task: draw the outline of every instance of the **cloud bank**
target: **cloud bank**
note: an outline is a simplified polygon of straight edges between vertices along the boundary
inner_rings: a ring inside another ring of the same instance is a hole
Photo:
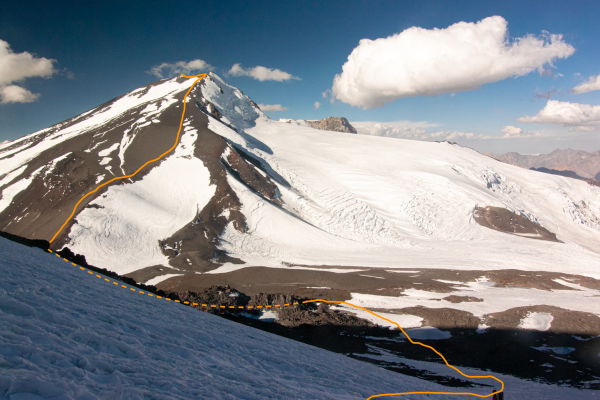
[[[35,94],[26,89],[16,85],[9,85],[7,86],[0,86],[0,104],[15,103],[27,103],[34,102],[39,96],[39,94]]]
[[[591,131],[600,127],[600,106],[595,106],[584,104],[556,101],[558,100],[549,100],[544,108],[538,112],[535,116],[527,116],[516,119],[518,123],[534,123],[556,125],[566,127],[570,127],[575,130],[586,131]]]
[[[291,80],[299,80],[301,79],[281,70],[268,68],[261,66],[257,66],[252,68],[246,69],[242,68],[239,63],[232,66],[228,73],[233,76],[248,76],[260,81],[277,81],[279,82]]]
[[[536,137],[544,137],[549,136],[540,131],[525,131],[521,128],[509,125],[499,130],[505,134],[500,138],[505,139],[522,139]]]
[[[460,22],[443,29],[428,30],[418,27],[413,27],[391,36],[374,40],[362,39],[349,56],[342,68],[343,72],[335,76],[332,89],[333,96],[343,102],[365,109],[379,107],[402,97],[431,96],[449,92],[457,92],[478,89],[481,85],[514,76],[521,76],[536,70],[545,74],[545,65],[556,59],[569,57],[575,50],[571,45],[564,42],[562,35],[545,32],[539,36],[529,35],[508,41],[507,21],[500,16],[492,16],[475,23]]]
[[[500,130],[500,131],[504,133],[503,139],[504,138],[518,138],[522,136],[523,130],[519,128],[512,126],[505,126],[505,127]]]
[[[600,90],[600,75],[596,76],[594,76],[590,77],[587,81],[577,86],[571,90],[570,91],[571,93],[578,94],[584,93],[597,90]]]
[[[283,105],[277,104],[271,105],[263,104],[258,104],[259,108],[263,111],[265,112],[270,111],[286,111],[290,110],[286,107],[281,106]]]
[[[6,41],[0,40],[0,103],[4,104],[9,103],[26,103],[35,101],[39,96],[39,94],[34,94],[26,89],[16,85],[11,85],[11,83],[23,81],[28,78],[37,77],[48,78],[57,72],[54,67],[55,60],[42,57],[38,58],[28,52],[14,53]]]
[[[426,128],[436,127],[440,124],[432,124],[425,122],[400,121],[383,123],[372,121],[366,121],[356,122],[350,122],[356,129],[359,134],[396,138],[430,141],[435,140],[441,141],[446,140],[454,140],[460,138],[468,139],[483,138],[487,138],[482,135],[476,135],[470,132],[447,131],[427,132]]]
[[[165,62],[159,65],[152,67],[151,70],[146,72],[161,79],[165,77],[165,75],[172,76],[182,74],[189,75],[195,72],[209,71],[215,68],[205,61],[198,59],[187,61],[180,61],[173,63],[167,63]]]

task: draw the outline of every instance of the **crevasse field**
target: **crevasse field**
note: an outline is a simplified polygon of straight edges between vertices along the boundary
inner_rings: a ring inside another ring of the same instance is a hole
[[[336,354],[244,326],[177,304],[135,293],[89,274],[39,249],[32,249],[0,238],[0,249],[3,255],[0,265],[0,398],[5,400],[64,399],[184,399],[197,398],[230,399],[363,399],[375,394],[404,391],[448,391],[453,389],[395,373]],[[495,375],[505,381],[507,398],[582,399],[593,399],[596,393],[529,382],[506,376]],[[442,395],[410,395],[407,399],[449,399],[457,397]],[[492,386],[473,390],[481,394],[490,394]],[[486,375],[486,372],[466,369],[467,374]],[[446,368],[432,363],[425,363],[440,371]],[[495,384],[492,379],[480,383]]]

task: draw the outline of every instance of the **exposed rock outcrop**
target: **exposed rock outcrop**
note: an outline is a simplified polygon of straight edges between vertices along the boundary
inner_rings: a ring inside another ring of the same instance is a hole
[[[357,133],[357,130],[350,124],[346,118],[342,117],[330,117],[320,120],[308,120],[306,121],[311,127],[315,129],[333,131],[338,132]]]
[[[555,234],[542,227],[522,216],[516,214],[506,209],[492,206],[484,208],[476,208],[473,214],[475,221],[481,225],[498,231],[528,238],[548,241],[561,242],[557,239]]]

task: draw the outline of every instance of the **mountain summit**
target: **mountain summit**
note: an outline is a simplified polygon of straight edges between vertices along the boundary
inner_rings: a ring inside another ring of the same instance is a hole
[[[481,359],[471,354],[487,355],[484,367],[530,379],[546,379],[585,387],[597,369],[588,339],[600,334],[598,306],[589,299],[600,294],[600,188],[583,181],[519,168],[456,145],[360,135],[314,129],[305,121],[272,121],[247,96],[212,73],[198,82],[181,76],[149,84],[62,123],[0,146],[0,231],[25,238],[51,241],[50,247],[90,264],[174,295],[198,308],[205,302],[226,315],[230,311],[214,304],[287,304],[309,299],[343,301],[378,312],[385,320],[343,304],[308,309],[291,307],[257,310],[247,318],[275,320],[268,328],[300,339],[317,336],[321,345],[346,354],[368,347],[362,358],[389,368],[406,368],[399,334],[385,330],[392,339],[389,350],[374,335],[397,323],[417,339],[442,341],[442,355],[448,350],[458,365],[482,369]],[[496,343],[519,343],[498,354]],[[456,347],[471,349],[472,354],[455,351]],[[546,352],[558,350],[559,360]]]
[[[54,251],[65,247],[84,256],[90,264],[134,277],[139,282],[166,280],[173,288],[202,286],[213,279],[249,282],[251,277],[240,278],[252,268],[281,268],[285,266],[342,266],[349,273],[361,268],[427,267],[495,270],[503,267],[509,251],[513,268],[529,270],[555,270],[581,273],[590,270],[578,261],[583,258],[593,265],[600,265],[600,190],[578,181],[527,171],[493,160],[474,151],[446,143],[429,143],[317,130],[305,125],[276,122],[267,117],[250,98],[212,73],[190,89],[180,137],[174,150],[129,178],[114,181],[86,197],[50,246]],[[178,76],[144,86],[78,116],[0,147],[0,230],[27,238],[50,240],[73,211],[79,199],[114,177],[129,175],[176,144],[184,96],[194,80]],[[518,222],[479,225],[475,211],[490,206],[502,211],[495,213]],[[299,270],[298,281],[326,287],[332,268],[305,277]],[[274,271],[259,273],[261,282],[276,279]],[[558,242],[535,240],[543,230]],[[353,279],[352,287],[363,287],[366,281]]]

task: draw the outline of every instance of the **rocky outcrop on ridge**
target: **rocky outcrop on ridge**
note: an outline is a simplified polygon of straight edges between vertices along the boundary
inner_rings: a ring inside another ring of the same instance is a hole
[[[340,132],[352,133],[356,134],[357,130],[352,126],[346,118],[342,117],[330,117],[320,120],[308,120],[306,121],[311,127],[315,129],[331,131]]]
[[[560,242],[553,233],[522,216],[503,208],[490,206],[483,208],[476,208],[473,214],[475,221],[481,225],[498,231],[524,237],[541,240]]]

